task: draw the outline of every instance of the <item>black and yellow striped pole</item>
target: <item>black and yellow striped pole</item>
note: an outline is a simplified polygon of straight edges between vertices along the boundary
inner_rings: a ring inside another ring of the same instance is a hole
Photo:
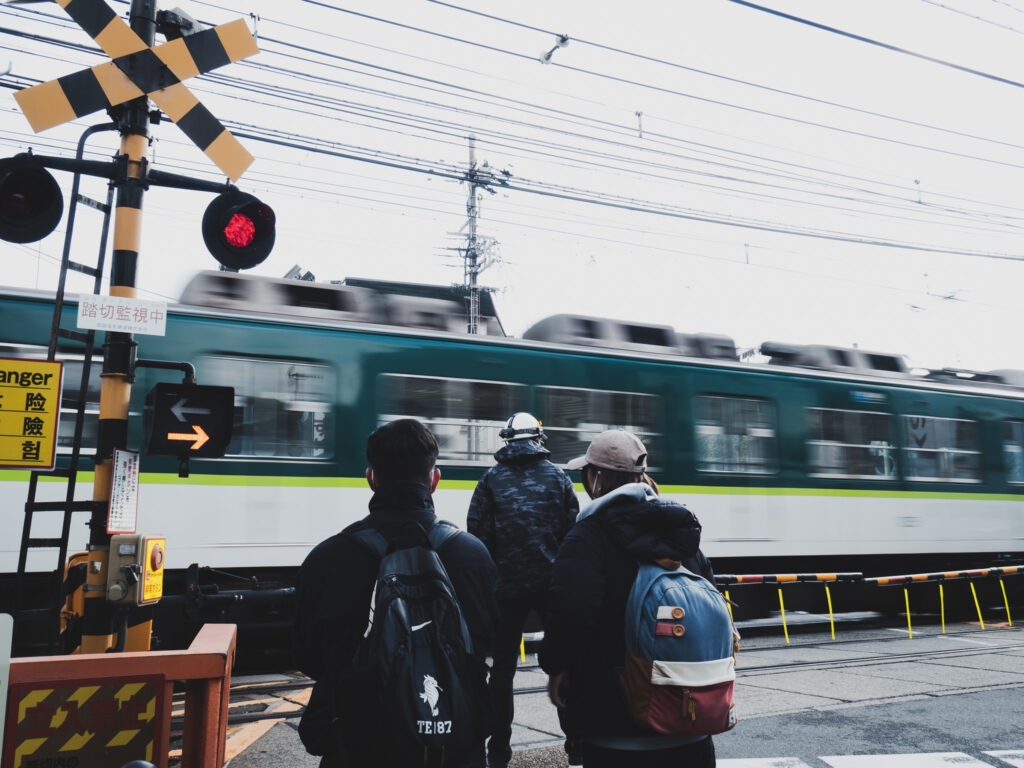
[[[89,562],[85,595],[81,652],[102,653],[115,646],[114,610],[106,600],[106,589],[110,539],[106,517],[110,497],[113,451],[126,447],[134,342],[131,333],[107,332],[101,382],[98,436],[93,495],[95,505],[90,524]],[[126,105],[118,123],[122,136],[117,175],[113,181],[117,189],[109,292],[111,296],[134,298],[141,236],[143,191],[145,187],[146,155],[148,149],[149,101],[143,94]],[[150,47],[155,35],[156,0],[133,0],[130,15],[131,29]],[[129,621],[129,629],[119,646],[136,651],[149,649],[151,625],[146,608],[141,616]]]

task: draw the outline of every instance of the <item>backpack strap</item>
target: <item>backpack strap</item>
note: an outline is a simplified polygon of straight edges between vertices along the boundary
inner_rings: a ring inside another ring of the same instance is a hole
[[[342,534],[358,544],[376,559],[380,560],[386,555],[390,547],[390,542],[381,532],[371,526],[359,530],[346,532]],[[437,553],[450,541],[461,533],[460,529],[451,522],[443,520],[437,520],[427,533],[430,546]]]
[[[389,543],[386,537],[376,529],[372,527],[367,527],[357,531],[349,531],[342,534],[359,545],[376,559],[379,560],[383,558],[387,552],[389,547]]]
[[[427,533],[431,547],[435,552],[439,552],[446,544],[462,532],[455,524],[445,520],[437,520]]]

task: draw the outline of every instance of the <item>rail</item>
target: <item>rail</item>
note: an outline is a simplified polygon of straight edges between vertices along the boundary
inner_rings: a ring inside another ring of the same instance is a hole
[[[235,658],[236,626],[231,624],[205,624],[187,650],[73,655],[69,656],[20,658],[11,660],[9,681],[12,691],[34,689],[35,698],[28,692],[25,702],[40,701],[59,686],[119,685],[118,680],[162,677],[162,688],[158,694],[160,701],[156,709],[161,721],[155,726],[151,760],[160,768],[167,768],[173,691],[177,681],[185,683],[185,705],[180,768],[220,768],[224,763],[227,720],[232,666]],[[71,720],[71,716],[58,716],[52,718],[59,724]],[[8,765],[5,760],[3,768],[14,768],[14,764]],[[123,689],[115,695],[122,698]],[[45,737],[34,741],[45,743]],[[27,710],[32,704],[22,704]],[[55,727],[51,735],[59,733]]]

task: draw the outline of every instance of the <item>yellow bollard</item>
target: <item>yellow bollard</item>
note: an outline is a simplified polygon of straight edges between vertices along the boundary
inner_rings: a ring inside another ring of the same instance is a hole
[[[980,609],[980,605],[977,596],[975,586],[973,581],[971,581],[970,584],[975,603],[980,625],[983,631],[985,627],[983,619]]]
[[[906,609],[908,626],[908,630],[909,638],[913,639],[912,638],[912,634],[911,615],[909,604],[909,595],[908,588],[905,587],[904,589]]]
[[[939,583],[940,603],[940,616],[941,622],[942,634],[946,633],[945,627],[944,614],[944,599],[943,586],[941,582]]]
[[[734,623],[734,619],[732,609],[732,605],[730,600],[729,591],[726,589],[724,593],[730,617],[730,621]]]
[[[1005,589],[1005,585],[1003,580],[1001,577],[1000,582],[1001,587],[1007,614],[1008,624],[1011,628],[1013,626],[1008,603],[1007,594]]]
[[[521,644],[520,649],[521,657],[521,661],[525,663],[526,659],[525,650],[525,633],[521,637]]]
[[[782,589],[778,588],[779,599],[782,618],[784,630],[785,640],[788,645],[790,642],[788,634],[788,630],[786,622],[784,604],[783,600]]]
[[[834,641],[835,638],[835,633],[833,611],[831,598],[830,593],[829,586],[826,582],[825,586],[828,605],[829,610],[831,631],[831,636]]]

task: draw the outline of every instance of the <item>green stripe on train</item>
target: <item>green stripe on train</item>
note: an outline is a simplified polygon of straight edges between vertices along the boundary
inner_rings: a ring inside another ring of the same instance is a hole
[[[664,485],[659,486],[662,493],[682,495],[792,496],[823,497],[943,499],[985,501],[1009,501],[1024,502],[1024,495],[988,493],[905,491],[874,489],[842,489],[820,488]],[[221,475],[194,474],[187,478],[181,478],[172,473],[142,473],[139,481],[144,484],[195,486],[367,488],[364,477],[328,477]],[[0,482],[28,482],[31,472],[23,470],[0,470]],[[444,490],[473,490],[477,482],[472,480],[442,480],[439,487]],[[78,472],[78,484],[93,484],[93,472]],[[42,482],[63,482],[64,478],[41,475]],[[583,492],[582,485],[575,484],[576,491]]]

